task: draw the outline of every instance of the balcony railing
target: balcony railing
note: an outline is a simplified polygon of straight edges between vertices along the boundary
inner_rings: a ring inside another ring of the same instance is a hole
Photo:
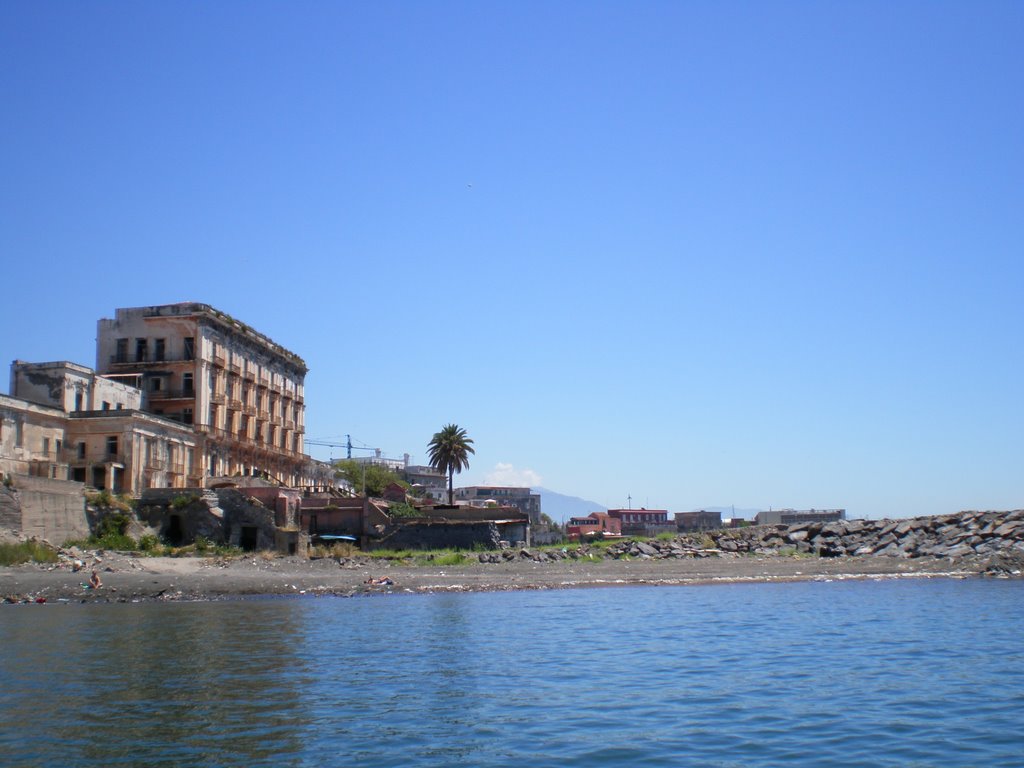
[[[212,360],[213,364],[219,367],[223,368],[226,364],[226,360],[223,354],[218,354],[216,353],[212,355]]]
[[[128,366],[143,365],[194,362],[194,358],[186,355],[181,356],[169,355],[158,356],[156,353],[149,353],[140,357],[132,354],[120,355],[115,354],[110,356],[109,360],[111,365],[120,366]]]
[[[225,394],[222,392],[213,392],[211,395],[211,399],[214,403],[223,404],[226,400]]]
[[[61,456],[62,462],[74,465],[93,464],[110,462],[115,463],[125,463],[124,455],[119,453],[111,454],[104,451],[88,451],[81,455],[74,449],[62,451]]]
[[[256,372],[252,369],[246,369],[243,373],[243,377],[247,380],[251,381],[255,381],[256,377]]]
[[[228,366],[230,371],[236,374],[241,374],[241,367],[239,363],[232,361]]]
[[[242,401],[237,399],[231,399],[228,406],[235,410],[241,410],[243,406]]]
[[[194,399],[196,396],[196,390],[194,389],[165,389],[146,392],[150,400],[188,399]]]
[[[248,415],[253,416],[257,415],[257,409],[253,406],[248,404],[244,404],[242,408],[243,412]]]
[[[295,421],[287,418],[284,422],[285,429],[294,430],[295,428]]]

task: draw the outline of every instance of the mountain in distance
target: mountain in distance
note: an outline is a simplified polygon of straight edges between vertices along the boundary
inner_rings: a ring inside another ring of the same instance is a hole
[[[561,494],[542,487],[533,487],[530,491],[541,495],[541,511],[556,522],[563,523],[571,517],[584,517],[593,512],[607,512],[607,507],[598,503],[578,497]],[[670,521],[672,518],[671,513],[675,511],[696,511],[700,509],[711,512],[720,512],[723,519],[734,517],[752,520],[761,510],[757,508],[734,508],[730,506],[706,506],[689,510],[670,510]]]
[[[540,487],[533,487],[530,491],[541,495],[541,512],[556,522],[563,523],[571,517],[584,517],[593,512],[604,512],[608,508],[595,502],[572,496],[562,494]]]

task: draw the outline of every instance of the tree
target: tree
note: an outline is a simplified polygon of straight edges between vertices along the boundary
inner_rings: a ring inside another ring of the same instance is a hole
[[[448,475],[448,500],[449,506],[453,505],[453,474],[469,467],[468,455],[476,453],[472,446],[473,440],[468,437],[465,430],[454,424],[448,424],[435,434],[428,445],[428,455],[431,467]]]
[[[356,461],[352,459],[335,462],[335,475],[347,480],[355,490],[364,489],[368,496],[381,496],[388,485],[395,482],[408,489],[409,485],[395,472],[382,465]]]

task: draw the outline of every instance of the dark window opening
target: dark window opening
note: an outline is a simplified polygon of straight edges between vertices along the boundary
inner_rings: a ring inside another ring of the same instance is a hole
[[[194,360],[194,337],[184,337],[184,360]]]
[[[124,363],[128,362],[128,338],[120,338],[116,340],[115,363]]]
[[[155,339],[155,350],[154,359],[158,361],[163,361],[165,358],[165,339]]]
[[[145,362],[148,351],[148,344],[147,339],[141,338],[136,340],[136,362]]]
[[[106,446],[108,458],[109,457],[117,456],[116,455],[118,451],[118,438],[114,436],[107,437]]]

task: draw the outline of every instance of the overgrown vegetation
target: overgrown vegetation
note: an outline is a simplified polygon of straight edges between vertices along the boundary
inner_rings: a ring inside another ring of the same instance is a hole
[[[170,505],[173,510],[179,511],[198,501],[200,497],[194,494],[189,495],[183,494],[175,496],[171,500]]]
[[[126,512],[133,510],[135,501],[131,496],[125,495],[116,495],[112,494],[107,490],[103,490],[96,492],[86,492],[85,497],[88,504],[98,509],[116,510]]]
[[[471,555],[469,551],[457,549],[419,550],[402,549],[398,550],[382,549],[369,551],[362,554],[376,559],[389,560],[401,565],[422,566],[426,565],[453,566],[465,564],[471,561]]]
[[[367,495],[380,497],[390,484],[397,483],[407,490],[410,488],[409,484],[405,481],[395,472],[382,465],[362,463],[352,459],[345,459],[335,463],[335,475],[349,482],[357,492],[361,492],[365,488]]]
[[[389,506],[389,511],[392,517],[407,518],[416,517],[420,515],[420,511],[407,502],[392,502]]]
[[[30,541],[19,543],[0,543],[0,566],[8,566],[19,565],[30,561],[40,563],[52,563],[58,560],[57,553],[52,549],[35,541]]]
[[[359,552],[351,543],[345,542],[336,542],[331,544],[320,544],[309,547],[308,554],[310,559],[316,559],[331,558],[338,559],[351,557]]]

